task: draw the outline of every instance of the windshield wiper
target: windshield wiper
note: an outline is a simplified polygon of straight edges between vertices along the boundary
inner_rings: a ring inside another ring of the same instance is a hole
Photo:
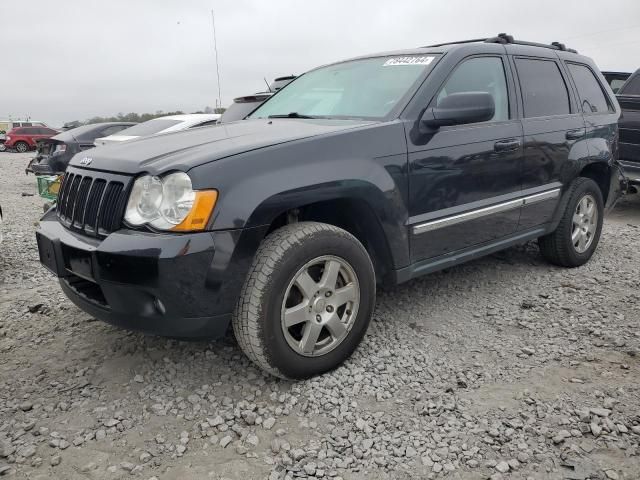
[[[291,112],[287,114],[279,114],[269,115],[268,118],[292,118],[305,119],[322,118],[317,116],[312,116],[300,114],[296,112]]]

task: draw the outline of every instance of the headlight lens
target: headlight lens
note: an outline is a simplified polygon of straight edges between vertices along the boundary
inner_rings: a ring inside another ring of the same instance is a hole
[[[163,193],[162,202],[159,208],[159,217],[150,224],[154,227],[161,229],[169,229],[178,225],[184,220],[191,210],[193,206],[195,198],[195,193],[192,188],[191,180],[187,174],[181,172],[168,175],[162,180],[163,188]]]
[[[189,176],[181,171],[161,177],[145,175],[136,179],[130,195],[125,215],[125,221],[132,226],[137,226],[148,224],[155,228],[162,230],[187,231],[201,230],[205,228],[214,206],[217,198],[216,190],[194,191]]]

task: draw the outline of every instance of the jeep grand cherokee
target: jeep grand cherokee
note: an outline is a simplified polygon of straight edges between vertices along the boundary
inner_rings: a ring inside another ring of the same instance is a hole
[[[304,378],[330,370],[350,356],[365,334],[374,308],[376,284],[395,284],[537,238],[542,255],[554,264],[574,268],[587,262],[599,244],[604,212],[620,196],[620,175],[616,160],[618,103],[593,61],[558,44],[547,45],[519,42],[503,34],[493,38],[370,55],[317,68],[303,75],[266,101],[244,121],[138,140],[76,155],[67,171],[56,208],[43,216],[37,234],[41,262],[59,277],[62,289],[75,304],[95,317],[117,325],[174,337],[221,336],[231,324],[242,351],[261,368],[281,377]]]

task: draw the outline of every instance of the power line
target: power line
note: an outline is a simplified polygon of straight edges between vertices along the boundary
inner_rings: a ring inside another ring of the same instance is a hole
[[[213,32],[214,48],[216,65],[216,69],[218,89],[218,107],[222,107],[221,102],[221,93],[220,78],[218,58],[217,42],[216,38],[215,19],[214,12],[215,11],[211,10],[212,22]]]

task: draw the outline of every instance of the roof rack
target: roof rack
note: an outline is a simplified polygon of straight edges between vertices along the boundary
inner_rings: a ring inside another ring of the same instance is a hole
[[[482,42],[487,43],[510,44],[525,45],[546,48],[574,53],[578,52],[574,49],[567,48],[564,44],[557,42],[552,42],[551,44],[547,44],[532,42],[517,40],[515,40],[513,36],[505,33],[500,33],[494,37],[458,41],[435,44],[426,46],[425,48],[471,43],[475,43]]]

